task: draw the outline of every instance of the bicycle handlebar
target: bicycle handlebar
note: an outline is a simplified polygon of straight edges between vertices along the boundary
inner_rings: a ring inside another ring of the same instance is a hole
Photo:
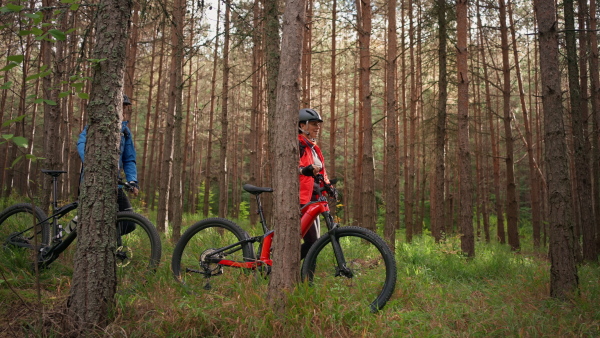
[[[125,182],[120,179],[118,179],[118,184],[123,186],[125,190],[129,192],[133,192],[136,187],[135,187],[128,182]]]
[[[318,183],[323,182],[323,187],[319,188],[319,195],[323,192],[325,192],[336,201],[338,200],[338,196],[337,191],[333,186],[337,181],[337,179],[332,179],[328,184],[325,180],[323,175],[322,174],[318,174],[314,176],[315,182],[315,183],[320,184]]]

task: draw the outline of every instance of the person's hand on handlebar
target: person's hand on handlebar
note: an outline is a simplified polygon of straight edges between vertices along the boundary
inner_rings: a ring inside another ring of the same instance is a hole
[[[128,191],[135,196],[137,196],[139,193],[139,186],[137,182],[135,181],[129,181],[126,186]]]
[[[334,200],[338,201],[338,197],[339,195],[337,189],[336,189],[332,186],[330,186],[330,189],[329,194]]]
[[[310,165],[305,167],[301,167],[300,169],[300,173],[303,175],[308,176],[312,176],[310,177],[317,175],[321,169],[320,167],[312,164]]]
[[[139,186],[137,182],[135,181],[130,181],[129,184],[131,187],[131,188],[130,192],[135,196],[137,196],[139,193]]]

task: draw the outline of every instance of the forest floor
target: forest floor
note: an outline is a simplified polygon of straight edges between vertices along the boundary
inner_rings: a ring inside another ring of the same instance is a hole
[[[585,264],[578,267],[579,293],[566,302],[550,298],[549,262],[544,252],[524,249],[520,253],[511,252],[507,245],[476,243],[476,258],[469,260],[460,255],[459,236],[449,238],[437,245],[429,236],[417,237],[409,245],[400,232],[396,252],[398,278],[394,294],[383,310],[373,314],[364,307],[337,299],[319,296],[309,287],[300,284],[289,296],[287,307],[283,313],[273,311],[265,300],[269,279],[257,273],[246,274],[237,272],[224,281],[229,286],[218,291],[199,290],[195,293],[188,293],[174,280],[170,271],[170,261],[173,245],[163,237],[163,259],[157,272],[138,287],[118,292],[112,321],[107,327],[96,330],[97,337],[508,337],[600,337],[600,268],[598,264]],[[40,274],[38,283],[31,272],[13,270],[7,261],[0,264],[0,337],[60,337],[74,335],[67,327],[68,320],[65,309],[71,282],[73,248],[69,249],[63,256]]]

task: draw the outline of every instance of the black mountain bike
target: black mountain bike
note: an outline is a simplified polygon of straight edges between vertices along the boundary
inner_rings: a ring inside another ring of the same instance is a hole
[[[28,203],[20,203],[8,207],[0,213],[0,240],[2,244],[0,255],[4,261],[13,260],[17,265],[30,266],[32,253],[39,268],[44,268],[57,259],[62,252],[67,249],[77,236],[77,227],[68,234],[63,227],[76,213],[70,213],[78,208],[78,201],[59,207],[57,201],[57,178],[67,171],[53,170],[41,170],[45,174],[51,176],[53,181],[53,214],[49,217],[38,207]],[[148,219],[141,215],[130,211],[117,212],[116,232],[117,248],[116,252],[117,268],[117,280],[120,287],[128,285],[144,278],[146,273],[155,271],[159,264],[161,256],[161,243],[159,235],[155,227]],[[119,181],[128,190],[132,190],[132,186]]]

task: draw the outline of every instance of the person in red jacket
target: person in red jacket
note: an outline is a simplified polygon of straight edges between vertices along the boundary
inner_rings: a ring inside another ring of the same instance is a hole
[[[329,180],[325,168],[323,155],[319,147],[316,142],[323,122],[322,118],[316,110],[312,109],[301,109],[299,112],[299,131],[298,136],[300,155],[299,161],[300,205],[301,207],[310,202],[318,199],[318,193],[315,189],[315,184],[314,175],[321,173],[328,184]],[[304,242],[301,247],[301,258],[303,259],[310,248],[319,238],[320,230],[320,221],[318,217],[304,238]]]

